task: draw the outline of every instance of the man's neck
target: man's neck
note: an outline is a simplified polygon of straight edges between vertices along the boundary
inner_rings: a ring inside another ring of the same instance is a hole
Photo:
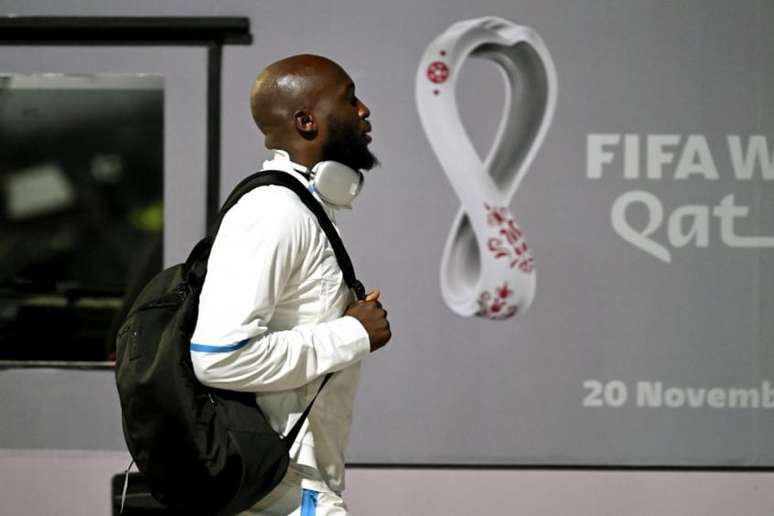
[[[271,159],[276,159],[285,160],[289,162],[294,168],[299,169],[309,170],[308,166],[293,159],[290,154],[286,150],[282,149],[270,149],[274,154]]]
[[[312,149],[308,147],[299,148],[293,145],[286,145],[283,149],[288,155],[290,160],[295,163],[301,165],[310,169],[320,161],[322,160],[322,157],[317,149]]]

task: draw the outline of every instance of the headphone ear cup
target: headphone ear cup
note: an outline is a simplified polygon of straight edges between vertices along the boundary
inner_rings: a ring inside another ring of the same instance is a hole
[[[315,190],[322,199],[328,203],[338,207],[351,208],[351,204],[362,188],[364,177],[362,173],[336,161],[323,161],[314,166],[312,170],[312,184]]]

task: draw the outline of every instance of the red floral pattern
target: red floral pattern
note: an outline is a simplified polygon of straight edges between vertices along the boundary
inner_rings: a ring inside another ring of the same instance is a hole
[[[446,64],[440,61],[435,61],[429,65],[426,73],[429,80],[434,83],[439,84],[444,83],[448,78],[450,74],[450,70]]]
[[[513,295],[513,291],[509,287],[505,281],[502,286],[495,288],[493,293],[486,291],[482,292],[478,299],[479,310],[476,313],[477,316],[486,317],[494,320],[498,320],[510,318],[518,312],[518,307],[509,303],[508,298]]]
[[[499,236],[489,238],[487,244],[489,251],[493,253],[496,259],[503,258],[509,260],[511,268],[517,267],[523,272],[528,274],[534,271],[534,260],[523,238],[523,233],[510,215],[507,209],[503,207],[492,207],[485,203],[485,207],[488,212],[487,221],[489,225],[497,230]]]

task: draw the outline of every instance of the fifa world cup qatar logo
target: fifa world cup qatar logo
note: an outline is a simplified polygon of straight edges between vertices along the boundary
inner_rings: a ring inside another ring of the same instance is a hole
[[[521,229],[508,209],[547,132],[555,109],[557,89],[556,71],[549,53],[536,31],[499,18],[487,17],[456,22],[429,44],[419,64],[415,89],[418,112],[430,144],[461,203],[450,230],[441,262],[440,282],[443,299],[450,309],[461,316],[477,316],[493,319],[506,319],[526,310],[534,299],[536,284],[535,263]],[[482,163],[464,129],[456,102],[455,88],[460,69],[468,57],[489,59],[498,65],[506,81],[506,99],[494,143]]]

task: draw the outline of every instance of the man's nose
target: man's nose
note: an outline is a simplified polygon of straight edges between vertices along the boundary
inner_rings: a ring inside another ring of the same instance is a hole
[[[358,114],[362,120],[370,116],[370,111],[369,109],[362,101],[358,100],[359,104],[358,109]]]

